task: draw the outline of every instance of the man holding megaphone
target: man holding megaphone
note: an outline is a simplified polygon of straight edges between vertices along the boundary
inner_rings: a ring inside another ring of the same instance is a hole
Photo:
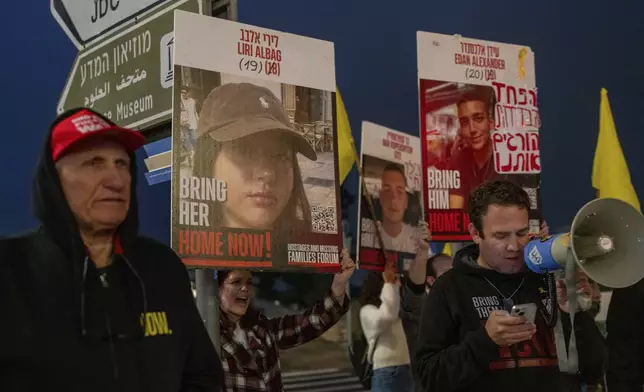
[[[581,382],[591,384],[602,378],[604,363],[604,345],[602,337],[591,316],[582,310],[574,315],[574,335],[579,356],[578,372],[561,372],[558,357],[559,347],[555,344],[553,331],[556,324],[561,327],[566,337],[572,335],[571,318],[567,312],[579,309],[576,300],[568,301],[570,292],[561,282],[557,284],[556,298],[548,283],[547,274],[536,273],[525,267],[524,249],[530,240],[528,212],[530,207],[529,197],[522,188],[508,181],[494,181],[481,184],[469,195],[468,210],[471,222],[469,228],[474,244],[461,249],[454,257],[454,267],[437,280],[424,303],[415,358],[418,381],[423,391],[539,391],[558,392],[579,391]],[[572,292],[591,292],[586,275],[580,271],[576,273],[576,287]],[[558,324],[552,315],[561,314]],[[562,311],[551,312],[555,306]]]

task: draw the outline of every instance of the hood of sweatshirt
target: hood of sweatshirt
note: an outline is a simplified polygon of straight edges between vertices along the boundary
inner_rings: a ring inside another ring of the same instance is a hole
[[[60,122],[80,109],[72,109],[59,115],[51,125],[40,155],[32,185],[32,201],[34,213],[41,224],[41,228],[69,258],[75,262],[82,262],[86,254],[86,251],[80,236],[80,230],[62,189],[60,179],[53,160],[51,142],[53,128]],[[131,162],[130,168],[131,176],[131,194],[129,210],[125,220],[118,228],[118,237],[120,246],[126,249],[135,241],[138,233],[138,212],[136,194],[136,166],[134,154],[130,154]],[[96,113],[109,123],[113,124],[110,120]]]
[[[454,255],[453,262],[453,268],[460,273],[471,274],[481,274],[487,277],[495,277],[512,280],[515,279],[520,279],[528,275],[532,275],[530,271],[526,268],[517,273],[511,274],[506,274],[480,266],[477,262],[479,255],[479,247],[475,244],[471,244],[462,248]]]
[[[477,262],[479,255],[479,247],[475,244],[471,244],[459,250],[455,255],[453,261],[453,273],[458,275],[463,274],[471,276],[478,276],[484,284],[492,288],[498,295],[500,302],[504,298],[513,300],[516,303],[521,303],[522,299],[522,288],[525,288],[524,282],[533,281],[536,275],[526,268],[519,272],[512,274],[503,273],[487,268],[480,266]]]

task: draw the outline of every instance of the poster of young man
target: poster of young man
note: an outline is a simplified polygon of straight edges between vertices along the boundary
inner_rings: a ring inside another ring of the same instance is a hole
[[[470,192],[484,181],[508,179],[523,187],[531,197],[530,226],[531,233],[538,234],[540,225],[540,155],[539,142],[540,120],[538,108],[534,66],[534,54],[529,47],[423,32],[417,33],[422,162],[425,188],[423,192],[427,221],[434,241],[469,241],[467,205]]]
[[[406,270],[417,252],[418,240],[420,233],[419,223],[423,218],[421,203],[422,179],[420,152],[420,140],[418,136],[414,136],[369,122],[362,122],[361,160],[364,182],[359,189],[361,201],[358,214],[358,265],[360,269],[373,270],[382,270],[384,266],[382,260],[381,247],[377,233],[379,232],[388,259],[393,257],[397,260],[399,271]],[[371,197],[375,216],[372,215],[366,195]]]
[[[336,146],[334,47],[332,43],[206,16],[177,12],[175,16],[174,69],[172,208],[172,246],[188,266],[199,267],[335,272],[339,270],[342,244],[338,165]]]

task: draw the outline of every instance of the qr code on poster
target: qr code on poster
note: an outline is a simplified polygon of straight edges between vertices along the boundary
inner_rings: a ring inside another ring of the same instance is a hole
[[[537,188],[523,188],[526,193],[528,194],[530,202],[530,208],[533,210],[539,209],[538,208]]]
[[[312,223],[314,232],[323,233],[338,233],[338,219],[336,209],[332,207],[322,206],[312,206]]]

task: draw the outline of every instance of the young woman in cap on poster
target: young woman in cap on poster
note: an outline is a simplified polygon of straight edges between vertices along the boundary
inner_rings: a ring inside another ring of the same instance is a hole
[[[298,152],[313,161],[317,160],[317,154],[307,140],[293,129],[287,114],[278,98],[267,88],[247,83],[230,83],[214,88],[205,100],[199,120],[197,148],[193,176],[207,178],[213,177],[227,183],[227,201],[213,204],[209,221],[221,227],[269,230],[275,230],[274,243],[296,242],[293,237],[309,234],[312,229],[311,210],[305,191],[297,158]]]
[[[345,292],[347,283],[356,267],[345,248],[342,253],[342,270],[335,275],[330,289],[325,296],[312,307],[300,314],[284,316],[270,319],[250,306],[254,293],[251,273],[246,270],[220,271],[218,277],[221,306],[220,329],[221,355],[225,378],[226,390],[234,392],[247,392],[262,391],[273,392],[284,391],[280,367],[280,350],[292,348],[315,339],[337,323],[347,311],[350,302]]]

